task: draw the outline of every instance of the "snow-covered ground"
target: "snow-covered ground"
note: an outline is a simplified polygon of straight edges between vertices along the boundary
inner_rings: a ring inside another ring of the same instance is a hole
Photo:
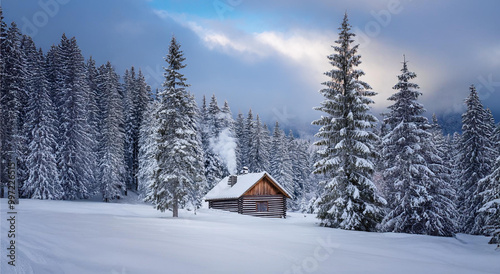
[[[1,199],[1,273],[85,273],[404,273],[500,273],[500,251],[495,251],[495,247],[487,244],[489,238],[478,236],[458,235],[457,239],[392,233],[372,233],[349,231],[319,227],[313,215],[291,213],[287,219],[265,219],[206,209],[199,210],[196,215],[188,211],[180,211],[180,218],[173,219],[170,212],[160,213],[148,205],[81,201],[55,201],[21,200],[16,219],[16,268],[7,264],[7,242],[6,199]]]

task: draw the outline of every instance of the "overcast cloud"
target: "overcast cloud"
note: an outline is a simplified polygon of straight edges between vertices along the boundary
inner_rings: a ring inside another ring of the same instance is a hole
[[[292,128],[302,133],[313,133],[315,129],[309,123],[322,114],[311,109],[323,100],[317,91],[323,87],[319,84],[327,79],[321,74],[330,68],[326,56],[333,53],[331,46],[337,38],[337,31],[345,11],[349,14],[350,22],[357,33],[357,42],[361,44],[362,66],[366,74],[365,79],[379,95],[375,98],[374,113],[384,112],[401,66],[403,53],[409,61],[409,68],[417,73],[416,81],[423,91],[422,102],[430,113],[457,113],[463,111],[463,102],[471,83],[477,86],[484,104],[492,109],[495,117],[499,118],[500,64],[500,2],[492,0],[478,1],[426,0],[300,1],[210,0],[206,1],[116,0],[99,1],[95,0],[1,0],[6,23],[15,21],[24,33],[31,35],[37,44],[45,50],[58,43],[63,32],[68,36],[75,36],[86,59],[92,55],[100,64],[110,60],[120,74],[131,66],[142,69],[154,89],[163,83],[162,70],[171,35],[175,35],[182,45],[188,67],[184,71],[192,90],[200,103],[202,96],[215,94],[221,103],[227,99],[235,115],[240,111],[246,115],[250,107],[270,126],[277,120],[286,128]]]

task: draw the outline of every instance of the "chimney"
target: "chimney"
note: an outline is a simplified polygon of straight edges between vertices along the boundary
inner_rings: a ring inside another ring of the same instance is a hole
[[[237,176],[235,175],[230,175],[228,181],[228,185],[232,186],[231,187],[235,184],[237,183]]]
[[[249,172],[249,171],[248,167],[244,166],[242,172],[241,170],[241,174],[248,174]]]

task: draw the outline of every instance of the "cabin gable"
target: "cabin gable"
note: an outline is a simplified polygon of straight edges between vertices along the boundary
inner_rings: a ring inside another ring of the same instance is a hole
[[[282,192],[275,186],[274,186],[266,176],[262,177],[258,182],[242,195],[243,196],[252,196],[271,195],[275,195],[282,194]]]

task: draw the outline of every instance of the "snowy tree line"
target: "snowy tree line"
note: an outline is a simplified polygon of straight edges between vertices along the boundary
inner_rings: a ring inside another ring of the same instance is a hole
[[[330,80],[322,84],[327,86],[319,92],[326,98],[316,109],[326,114],[312,123],[321,127],[316,135],[319,140],[314,144],[319,147],[318,158],[314,165],[314,172],[324,176],[316,209],[324,226],[355,230],[399,232],[443,236],[453,236],[458,232],[493,236],[491,243],[500,243],[500,187],[499,128],[495,124],[491,111],[483,107],[474,86],[470,86],[470,95],[464,100],[467,108],[462,117],[462,134],[456,133],[452,137],[444,136],[435,116],[431,122],[423,115],[426,111],[418,99],[422,94],[414,81],[416,74],[410,71],[405,58],[397,83],[393,88],[396,92],[387,99],[392,102],[380,123],[368,112],[373,101],[369,98],[375,95],[368,84],[359,79],[365,74],[357,68],[361,58],[346,14],[340,28],[339,37],[333,47],[335,53],[327,57],[333,68],[325,74]]]
[[[1,157],[2,167],[14,158],[17,163],[17,173],[20,197],[40,199],[85,199],[100,193],[105,201],[117,198],[126,193],[126,189],[137,189],[136,173],[138,169],[139,135],[139,128],[150,97],[150,91],[141,72],[136,73],[133,67],[125,72],[124,83],[120,83],[119,77],[110,63],[97,67],[93,59],[84,60],[75,38],[68,38],[63,34],[58,45],[54,45],[45,53],[36,47],[32,39],[28,36],[21,34],[14,22],[8,28],[1,17],[0,23],[1,75],[0,97],[1,107]],[[1,173],[2,188],[0,195],[4,197],[4,189],[7,178],[6,169],[2,168]]]
[[[62,35],[60,42],[45,53],[36,47],[31,37],[21,34],[14,22],[8,28],[2,18],[1,25],[1,136],[2,166],[16,156],[21,198],[47,199],[86,199],[99,194],[105,202],[120,198],[129,191],[136,191],[160,209],[171,209],[174,195],[178,206],[192,205],[198,207],[204,194],[225,176],[238,173],[246,165],[251,172],[267,171],[284,183],[295,196],[289,206],[294,209],[305,209],[315,196],[311,181],[311,158],[313,154],[310,142],[293,138],[291,131],[287,136],[276,123],[273,135],[257,115],[255,120],[251,111],[245,119],[241,113],[234,121],[228,102],[220,107],[215,96],[198,108],[193,97],[187,90],[188,84],[179,70],[185,66],[179,44],[173,39],[167,57],[164,86],[154,94],[146,83],[144,75],[133,67],[126,71],[121,79],[109,62],[98,67],[92,57],[85,61],[75,39]],[[171,197],[156,201],[151,191],[162,187]],[[1,168],[2,183],[7,181],[6,168]],[[175,183],[164,185],[174,177]],[[186,144],[192,149],[183,151]],[[180,175],[181,171],[190,173]]]

